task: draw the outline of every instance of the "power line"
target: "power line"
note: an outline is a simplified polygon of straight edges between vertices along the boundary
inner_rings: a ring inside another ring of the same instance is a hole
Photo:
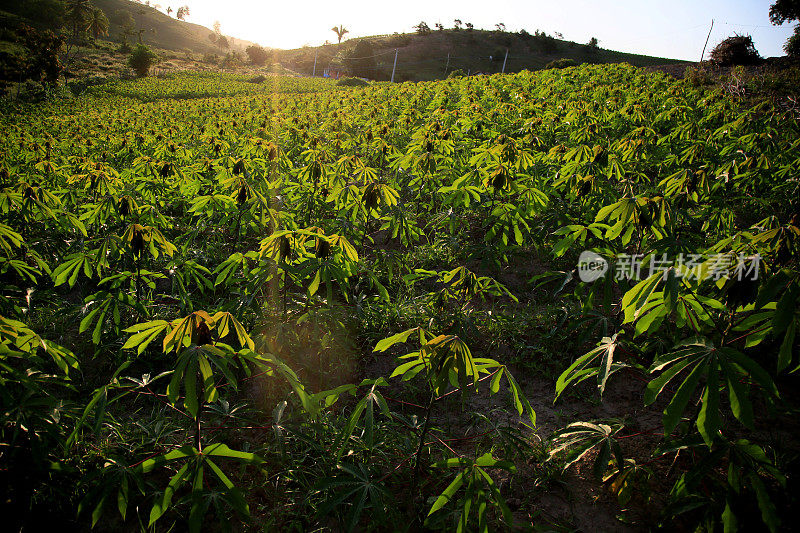
[[[780,29],[780,27],[779,26],[771,25],[752,25],[735,23],[723,22],[723,24],[731,26],[739,26],[744,27],[759,28],[763,28]]]

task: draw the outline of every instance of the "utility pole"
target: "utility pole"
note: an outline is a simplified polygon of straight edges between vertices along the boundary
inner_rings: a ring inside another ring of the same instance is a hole
[[[504,60],[502,69],[502,73],[506,72],[505,71],[508,55],[508,50],[507,48]]]
[[[313,70],[312,77],[315,77],[317,61],[317,57],[318,51],[315,50],[315,54],[314,65]]]
[[[395,55],[392,73],[391,80],[392,84],[394,82],[395,74],[396,67],[398,54],[398,50],[396,48],[395,52]]]
[[[704,56],[710,36],[713,30],[714,24],[714,19],[712,19],[711,25],[701,56],[700,63],[702,64],[704,57]]]
[[[445,76],[447,75],[449,68],[450,57],[450,53],[448,53],[447,57],[447,61],[445,71]]]

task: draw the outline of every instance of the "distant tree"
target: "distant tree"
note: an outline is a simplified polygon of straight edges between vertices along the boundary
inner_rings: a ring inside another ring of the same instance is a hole
[[[354,49],[346,56],[344,62],[354,77],[370,78],[374,79],[376,76],[376,64],[374,56],[374,50],[372,44],[367,40],[362,39],[358,41]]]
[[[429,27],[426,22],[422,21],[417,25],[413,27],[419,35],[426,35],[430,33],[431,31]]]
[[[710,58],[712,62],[722,66],[745,65],[755,64],[759,62],[761,58],[755,47],[751,36],[747,35],[735,35],[725,39],[721,42],[711,51]]]
[[[784,46],[784,50],[789,56],[794,57],[800,57],[800,24],[795,26],[793,35],[788,39]]]
[[[786,22],[790,22],[800,20],[800,0],[777,0],[770,8],[769,13],[770,21],[776,25],[780,25]]]
[[[269,52],[262,47],[258,45],[251,45],[246,48],[246,52],[250,60],[254,65],[261,66],[265,65],[268,61],[270,57]]]
[[[94,8],[86,21],[86,30],[92,33],[94,39],[96,40],[99,35],[108,35],[109,26],[109,22],[104,12],[99,8]]]
[[[526,30],[524,28],[519,31],[519,36],[524,40],[530,40],[532,37],[530,33]]]
[[[190,15],[190,10],[188,5],[184,5],[184,6],[179,7],[176,13],[176,18],[182,21],[184,21],[186,17]]]
[[[554,35],[557,39],[562,40],[565,38],[561,32],[554,32]]]
[[[172,7],[170,6],[169,5],[166,11],[169,17],[173,11]]]
[[[460,30],[463,23],[462,22],[460,19],[455,19],[454,22],[454,29],[456,30]]]
[[[209,39],[221,49],[227,49],[231,46],[228,40],[221,32],[221,25],[219,21],[215,21],[212,26],[214,31],[213,35],[209,36]]]
[[[473,31],[474,27],[474,26],[472,23],[468,22],[465,24],[467,31]]]
[[[337,26],[339,27],[335,26],[330,30],[336,33],[339,45],[341,41],[345,34],[349,33],[349,30],[342,25]]]
[[[775,25],[780,25],[786,22],[800,21],[800,0],[778,0],[770,7],[769,14],[771,22]],[[795,26],[794,34],[787,40],[784,46],[784,51],[790,56],[796,57],[800,55],[800,24]]]
[[[496,24],[496,30],[499,32],[504,32],[506,31],[506,27],[504,23],[500,23]]]
[[[150,69],[157,59],[157,55],[150,50],[150,48],[143,44],[139,43],[134,49],[128,59],[128,64],[136,73],[140,77],[146,77],[149,73]]]
[[[51,84],[56,84],[62,71],[62,66],[59,59],[59,53],[64,43],[64,39],[50,31],[41,32],[24,24],[17,32],[19,41],[28,51],[24,59],[22,74],[24,78]]]
[[[76,38],[81,30],[85,28],[85,24],[91,14],[93,9],[89,0],[68,0],[66,6],[67,6],[65,19],[67,23],[73,30],[73,37]]]
[[[597,38],[596,37],[592,37],[588,43],[588,47],[592,50],[597,50],[599,47],[599,42]]]
[[[436,30],[441,32],[444,31],[444,26],[440,23],[435,23],[435,26]]]

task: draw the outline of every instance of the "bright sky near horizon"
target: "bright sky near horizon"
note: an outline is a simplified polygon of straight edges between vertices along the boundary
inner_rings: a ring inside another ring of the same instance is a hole
[[[601,47],[626,52],[697,61],[700,57],[711,21],[716,20],[708,49],[732,33],[753,35],[757,50],[765,57],[783,55],[783,44],[793,31],[793,25],[774,26],[769,23],[768,10],[773,0],[649,0],[562,0],[555,2],[542,0],[438,1],[405,0],[400,2],[307,0],[297,2],[262,0],[175,0],[174,9],[183,4],[189,5],[191,13],[187,20],[210,27],[218,19],[224,34],[256,42],[268,47],[289,48],[322,44],[327,40],[336,43],[336,36],[331,30],[332,26],[342,24],[351,31],[345,38],[413,31],[412,26],[424,20],[432,29],[437,21],[450,29],[456,17],[481,29],[494,29],[496,23],[504,23],[508,31],[518,31],[523,28],[530,32],[539,29],[551,34],[559,31],[567,40],[585,43],[592,37],[598,37]],[[162,6],[171,5],[169,0],[158,0]]]

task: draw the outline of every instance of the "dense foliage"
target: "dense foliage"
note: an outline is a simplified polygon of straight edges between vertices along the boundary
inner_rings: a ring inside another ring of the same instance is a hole
[[[717,64],[722,66],[745,65],[757,64],[761,58],[755,47],[752,37],[748,35],[735,35],[727,38],[714,47],[710,56],[712,61]]]
[[[236,519],[261,530],[382,529],[494,530],[551,520],[519,501],[553,489],[570,466],[583,464],[618,497],[620,506],[656,506],[635,522],[640,526],[777,530],[796,498],[791,386],[800,361],[797,349],[800,137],[796,109],[777,102],[739,100],[720,89],[697,87],[623,64],[349,89],[321,80],[270,78],[258,85],[233,77],[194,75],[103,84],[77,100],[0,117],[0,343],[0,499],[6,525],[42,530],[46,521],[107,530],[178,524],[194,532]],[[589,380],[605,402],[615,389],[636,384],[637,418],[577,419],[552,433],[536,429],[535,405],[593,400]],[[642,274],[581,281],[573,268],[583,248],[619,263],[629,256],[642,259]],[[740,279],[742,268],[761,275]]]

